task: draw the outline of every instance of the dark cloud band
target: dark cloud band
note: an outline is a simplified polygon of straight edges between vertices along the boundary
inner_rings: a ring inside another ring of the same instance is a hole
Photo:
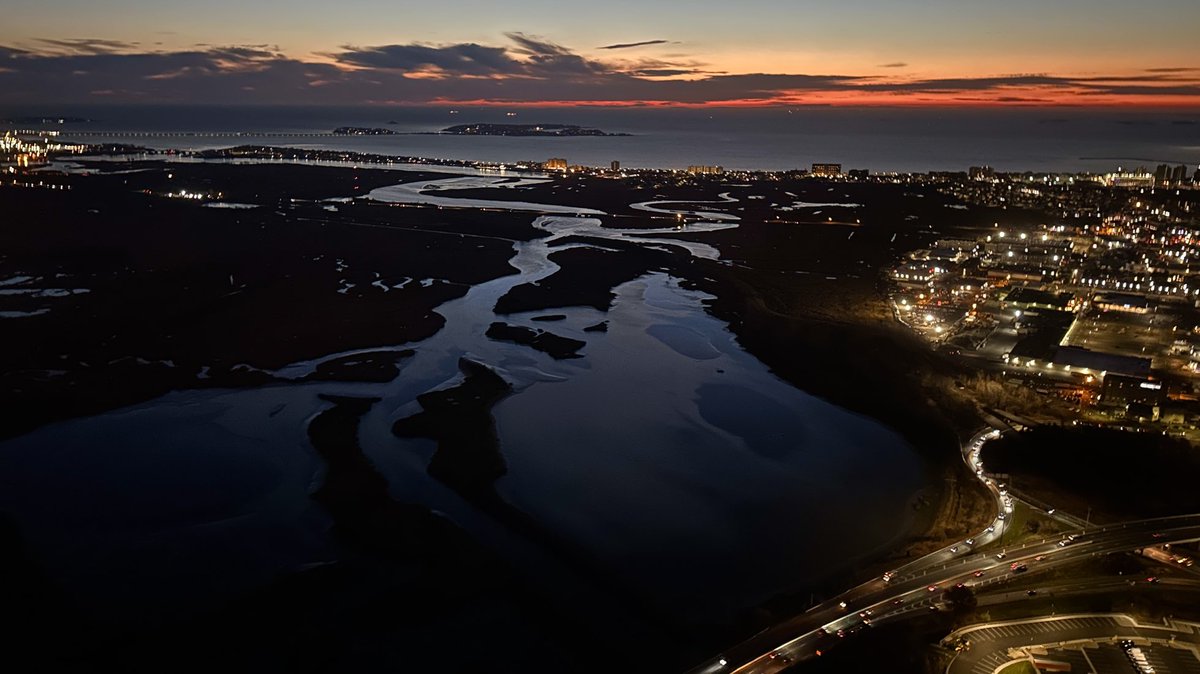
[[[1181,68],[1162,68],[1133,75],[1072,77],[1043,74],[1022,74],[973,78],[905,78],[835,74],[728,74],[706,70],[703,63],[666,59],[596,59],[535,35],[509,32],[507,46],[414,43],[363,47],[345,46],[318,59],[300,60],[267,45],[211,46],[172,52],[147,50],[134,44],[102,40],[40,40],[31,45],[0,46],[0,103],[67,103],[99,100],[189,103],[338,104],[380,102],[417,104],[464,101],[500,104],[574,102],[665,105],[819,103],[823,96],[885,101],[906,95],[937,95],[953,100],[1016,104],[1045,102],[1073,95],[1088,100],[1168,96],[1200,103],[1200,75]]]

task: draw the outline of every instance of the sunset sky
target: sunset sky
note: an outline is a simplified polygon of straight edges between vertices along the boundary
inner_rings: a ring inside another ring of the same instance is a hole
[[[443,2],[210,0],[202,4],[122,0],[96,1],[8,0],[0,27],[0,104],[132,102],[162,103],[403,104],[792,105],[815,104],[914,105],[1145,105],[1200,108],[1200,3],[1195,0],[1079,0],[983,2],[856,0],[805,2],[800,0],[522,1],[447,0]]]

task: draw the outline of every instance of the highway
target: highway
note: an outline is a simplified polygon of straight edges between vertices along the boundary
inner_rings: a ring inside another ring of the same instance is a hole
[[[1000,590],[988,590],[977,596],[979,606],[1002,605],[1018,601],[1042,601],[1065,597],[1096,594],[1109,594],[1134,588],[1141,590],[1159,592],[1169,592],[1178,597],[1180,593],[1200,594],[1200,579],[1179,577],[1144,576],[1140,577],[1112,576],[1100,576],[1074,577],[1068,581],[1060,581],[1053,584],[1039,584],[1033,589],[1037,594],[1029,597],[1027,588],[1008,591]],[[1151,582],[1148,578],[1156,579]]]
[[[1200,541],[1200,514],[1131,522],[1074,531],[1052,538],[979,554],[973,550],[999,538],[1010,519],[998,517],[1011,510],[1012,500],[999,485],[985,476],[978,463],[978,452],[983,443],[1000,435],[992,428],[976,434],[963,448],[964,458],[997,499],[998,519],[974,537],[974,546],[961,542],[942,549],[895,570],[887,579],[875,578],[778,625],[769,628],[689,671],[689,674],[714,674],[718,673],[763,674],[782,671],[794,663],[817,656],[819,652],[853,640],[854,633],[865,628],[864,616],[872,625],[902,619],[937,604],[942,592],[959,583],[981,590],[995,586],[1023,574],[1044,571],[1091,557],[1169,543]]]

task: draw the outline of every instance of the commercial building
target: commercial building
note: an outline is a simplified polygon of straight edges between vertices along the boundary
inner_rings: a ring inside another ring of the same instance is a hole
[[[842,165],[839,163],[813,163],[811,169],[811,175],[826,177],[836,177],[842,175]]]
[[[944,274],[946,270],[931,264],[915,261],[900,265],[892,270],[892,278],[898,284],[904,287],[920,288],[932,286],[935,279]]]
[[[724,170],[722,166],[700,165],[692,165],[687,168],[687,173],[694,175],[717,175],[722,174]]]
[[[1106,174],[1103,179],[1104,184],[1113,187],[1153,187],[1155,183],[1155,178],[1154,174],[1141,170],[1137,172],[1117,172]]]
[[[568,168],[568,161],[564,158],[551,158],[543,163],[543,169],[548,170],[553,170],[566,171]]]
[[[1025,286],[1020,286],[1010,290],[1003,301],[1008,305],[1017,309],[1027,310],[1037,308],[1064,311],[1069,309],[1074,296],[1069,292],[1052,292]]]
[[[1128,376],[1116,374],[1109,374],[1104,377],[1101,394],[1099,400],[1101,404],[1114,407],[1127,408],[1133,405],[1144,406],[1148,408],[1159,408],[1166,400],[1167,389],[1162,382],[1143,377]]]
[[[1140,314],[1148,313],[1150,309],[1149,301],[1145,296],[1125,293],[1102,293],[1094,296],[1092,303],[1094,307],[1104,311],[1115,311]]]
[[[1144,378],[1148,377],[1151,369],[1151,359],[1113,354],[1094,351],[1080,347],[1070,346],[1061,346],[1056,349],[1053,362],[1057,366],[1099,373],[1103,373],[1107,375],[1117,374]]]
[[[1040,284],[1045,280],[1046,274],[1044,270],[1030,266],[1007,266],[1003,267],[989,267],[986,271],[986,279],[994,284],[1007,283],[1031,283]]]

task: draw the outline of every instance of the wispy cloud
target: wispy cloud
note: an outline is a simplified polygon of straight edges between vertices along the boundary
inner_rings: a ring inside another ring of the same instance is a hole
[[[893,62],[879,65],[878,67],[883,68],[904,68],[908,66],[908,63],[902,62]]]
[[[603,46],[596,48],[603,50],[614,50],[627,49],[639,47],[663,44],[668,44],[670,41],[663,39],[650,40],[627,43],[620,43]]]
[[[140,43],[94,38],[66,39],[42,39],[36,41],[43,49],[62,54],[87,54],[96,55],[132,52],[139,48]]]

